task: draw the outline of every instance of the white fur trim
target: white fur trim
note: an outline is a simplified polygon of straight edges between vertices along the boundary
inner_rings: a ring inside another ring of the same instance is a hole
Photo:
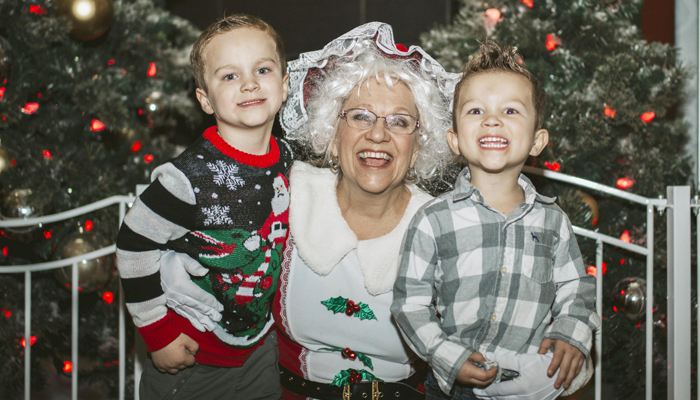
[[[289,221],[294,243],[299,255],[314,272],[322,276],[327,275],[352,249],[357,249],[357,254],[364,277],[365,287],[370,294],[377,295],[391,291],[396,278],[400,248],[404,234],[413,216],[422,205],[433,198],[412,184],[407,186],[411,193],[411,198],[404,214],[397,226],[388,234],[374,239],[359,241],[343,217],[337,202],[336,192],[337,176],[327,169],[317,168],[297,160],[293,166],[290,176],[291,200]]]

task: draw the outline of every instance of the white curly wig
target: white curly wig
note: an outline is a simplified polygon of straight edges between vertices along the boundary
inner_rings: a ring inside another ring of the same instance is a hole
[[[280,119],[289,139],[298,141],[326,162],[330,160],[332,147],[338,138],[339,113],[344,102],[372,79],[392,87],[401,81],[412,91],[421,127],[413,133],[418,147],[418,155],[414,167],[420,180],[428,180],[440,174],[453,157],[446,140],[446,132],[451,126],[451,104],[454,87],[460,75],[447,72],[418,46],[399,50],[394,42],[390,25],[375,22],[361,26],[330,43],[323,50],[302,54],[299,59],[290,63],[290,95],[281,112]]]
[[[383,55],[372,41],[363,41],[357,43],[353,54],[333,60],[333,65],[323,69],[321,74],[316,76],[315,88],[311,93],[307,107],[309,118],[303,130],[308,134],[306,139],[316,154],[324,156],[324,162],[331,158],[331,149],[338,137],[339,113],[344,103],[354,93],[359,95],[360,86],[367,85],[372,78],[392,88],[399,82],[404,83],[412,92],[417,109],[420,126],[413,134],[419,149],[414,168],[421,179],[431,178],[452,156],[445,135],[451,124],[451,114],[448,101],[443,98],[428,75],[416,66],[421,62],[413,58],[393,59]]]

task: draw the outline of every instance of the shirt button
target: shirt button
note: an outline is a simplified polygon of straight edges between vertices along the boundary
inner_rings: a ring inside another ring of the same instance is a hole
[[[497,320],[497,316],[495,314],[493,315],[492,315],[491,319],[492,321],[496,321]]]
[[[502,273],[505,274],[506,274],[508,270],[507,269],[506,267],[502,267],[501,270]]]

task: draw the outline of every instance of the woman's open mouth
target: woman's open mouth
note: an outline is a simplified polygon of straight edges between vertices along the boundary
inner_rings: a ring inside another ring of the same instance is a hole
[[[382,152],[375,152],[365,151],[357,154],[359,159],[365,164],[370,166],[379,167],[387,164],[392,161],[393,157],[391,157],[388,153]]]

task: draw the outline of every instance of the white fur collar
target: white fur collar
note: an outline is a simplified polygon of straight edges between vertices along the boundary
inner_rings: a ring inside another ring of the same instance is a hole
[[[357,254],[364,277],[366,290],[372,295],[377,295],[391,291],[396,278],[400,248],[404,234],[412,217],[422,205],[433,198],[412,184],[407,186],[411,193],[411,197],[405,213],[397,226],[389,234],[374,239],[359,241],[344,219],[337,203],[336,190],[337,176],[327,169],[313,167],[297,160],[293,166],[290,177],[291,197],[289,221],[294,243],[300,257],[313,271],[322,276],[327,275],[352,249],[357,249]]]

